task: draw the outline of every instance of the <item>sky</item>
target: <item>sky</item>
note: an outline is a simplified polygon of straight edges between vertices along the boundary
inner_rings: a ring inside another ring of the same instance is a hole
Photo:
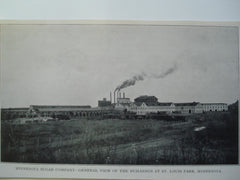
[[[1,25],[1,82],[0,90],[2,107],[27,107],[31,105],[86,105],[97,106],[97,101],[105,97],[109,99],[110,90],[112,92],[124,82],[143,75],[143,79],[136,81],[135,85],[120,89],[132,100],[141,95],[155,95],[160,102],[217,102],[232,103],[236,101],[239,96],[238,43],[238,27],[204,26],[174,26],[152,25],[92,25],[86,24],[74,25]]]

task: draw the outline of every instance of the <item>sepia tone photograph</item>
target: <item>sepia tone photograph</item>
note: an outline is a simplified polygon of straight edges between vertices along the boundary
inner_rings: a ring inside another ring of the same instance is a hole
[[[1,77],[0,81],[1,93],[1,162],[73,164],[160,165],[195,165],[238,164],[238,140],[239,58],[239,30],[237,26],[164,25],[155,24],[87,24],[9,24],[1,25],[0,37],[1,45]]]

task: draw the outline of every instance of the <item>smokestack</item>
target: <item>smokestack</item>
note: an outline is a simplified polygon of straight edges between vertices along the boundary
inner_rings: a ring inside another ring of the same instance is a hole
[[[110,101],[112,104],[112,92],[110,92]]]
[[[117,91],[117,96],[116,103],[118,103],[119,93],[119,91]]]
[[[118,103],[118,99],[120,98],[119,94],[120,94],[119,90],[117,90],[117,99],[116,103]]]
[[[123,98],[125,98],[125,92],[123,92]]]
[[[117,91],[114,91],[114,105],[115,103],[115,92]]]

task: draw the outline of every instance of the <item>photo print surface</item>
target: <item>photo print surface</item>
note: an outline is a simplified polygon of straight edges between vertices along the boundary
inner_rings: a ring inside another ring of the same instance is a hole
[[[15,25],[1,25],[1,123],[1,162],[42,163],[73,164],[115,164],[138,165],[163,165],[238,164],[238,121],[239,75],[239,50],[238,27],[230,26],[167,25],[121,24],[95,24],[53,25],[49,24]]]

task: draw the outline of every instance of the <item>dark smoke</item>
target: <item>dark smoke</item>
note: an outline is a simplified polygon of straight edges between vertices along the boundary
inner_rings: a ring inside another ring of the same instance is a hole
[[[166,70],[164,73],[160,74],[151,74],[150,77],[158,79],[161,78],[163,78],[172,73],[176,70],[177,70],[177,65],[175,64],[174,66]]]
[[[160,74],[153,74],[155,73],[148,74],[144,73],[144,72],[138,75],[133,76],[131,79],[126,80],[120,85],[116,88],[114,92],[119,91],[122,89],[127,88],[125,87],[133,86],[135,85],[137,81],[143,81],[145,78],[146,77],[160,79],[158,78],[163,78],[170,74],[172,74],[176,69],[177,71],[177,65],[175,64],[174,66],[168,69],[164,72]]]
[[[124,88],[131,86],[134,86],[137,81],[143,81],[145,76],[147,75],[145,73],[141,73],[143,74],[133,76],[131,79],[127,80],[126,80],[120,85],[115,89],[115,91],[119,91]]]

